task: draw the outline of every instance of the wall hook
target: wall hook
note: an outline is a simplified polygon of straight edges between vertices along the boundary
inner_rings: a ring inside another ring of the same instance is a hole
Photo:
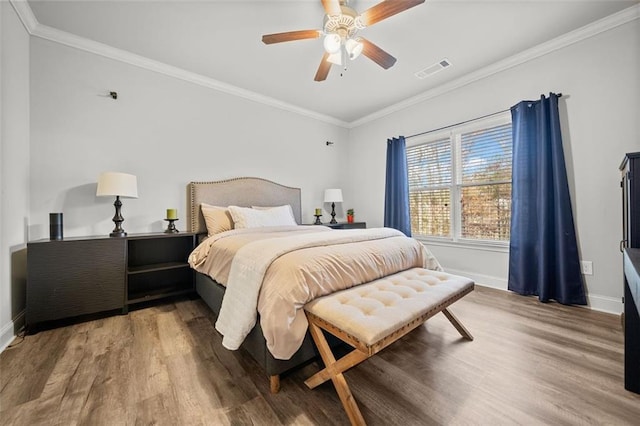
[[[109,95],[115,100],[116,100],[118,96],[117,93],[118,92],[112,91],[108,93],[110,94]]]
[[[330,146],[334,144],[334,142],[328,141],[326,141],[326,146]]]

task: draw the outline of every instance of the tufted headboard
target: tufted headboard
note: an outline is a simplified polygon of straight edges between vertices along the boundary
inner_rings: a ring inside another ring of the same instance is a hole
[[[222,181],[202,182],[190,182],[187,187],[189,220],[189,231],[197,233],[207,233],[206,225],[200,207],[201,202],[217,206],[225,206],[234,205],[242,207],[261,206],[276,206],[290,204],[297,222],[301,224],[301,192],[300,188],[287,187],[265,179],[250,177],[241,177]]]

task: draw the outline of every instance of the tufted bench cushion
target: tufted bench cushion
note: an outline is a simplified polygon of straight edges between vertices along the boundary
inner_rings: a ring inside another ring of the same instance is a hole
[[[421,268],[413,268],[313,300],[304,307],[309,324],[309,329],[326,367],[306,380],[305,384],[312,389],[331,379],[352,425],[361,425],[365,422],[346,381],[342,373],[372,356],[422,324],[426,320],[437,313],[442,312],[466,340],[473,340],[472,336],[452,314],[447,307],[473,290],[474,282],[467,278]],[[336,360],[324,336],[323,329],[353,346],[354,350],[340,359]]]
[[[431,311],[437,312],[473,289],[475,283],[467,278],[420,268],[414,268],[361,285],[316,299],[305,306],[306,311],[338,328],[369,347]]]

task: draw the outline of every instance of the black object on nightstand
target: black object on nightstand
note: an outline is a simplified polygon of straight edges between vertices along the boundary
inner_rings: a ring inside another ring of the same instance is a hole
[[[322,224],[325,226],[329,227],[333,229],[362,229],[366,228],[366,222],[339,222],[335,224],[328,223]]]
[[[67,238],[60,241],[40,240],[27,243],[27,257],[28,273],[27,286],[26,325],[29,332],[37,324],[113,311],[126,313],[131,305],[170,296],[194,292],[195,274],[186,261],[195,246],[195,233],[168,234],[155,233],[151,234],[131,234],[123,238],[95,237]]]

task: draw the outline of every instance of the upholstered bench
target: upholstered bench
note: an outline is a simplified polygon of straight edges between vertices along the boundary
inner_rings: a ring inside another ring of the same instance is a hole
[[[472,336],[446,308],[473,290],[474,282],[470,279],[441,272],[418,268],[414,268],[361,285],[316,299],[306,305],[304,309],[309,323],[310,331],[326,367],[305,381],[306,385],[312,389],[331,379],[352,424],[366,424],[342,373],[370,357],[419,326],[429,318],[439,312],[444,314],[464,338],[473,340]],[[329,332],[354,347],[353,351],[336,361],[334,356],[321,330]]]

